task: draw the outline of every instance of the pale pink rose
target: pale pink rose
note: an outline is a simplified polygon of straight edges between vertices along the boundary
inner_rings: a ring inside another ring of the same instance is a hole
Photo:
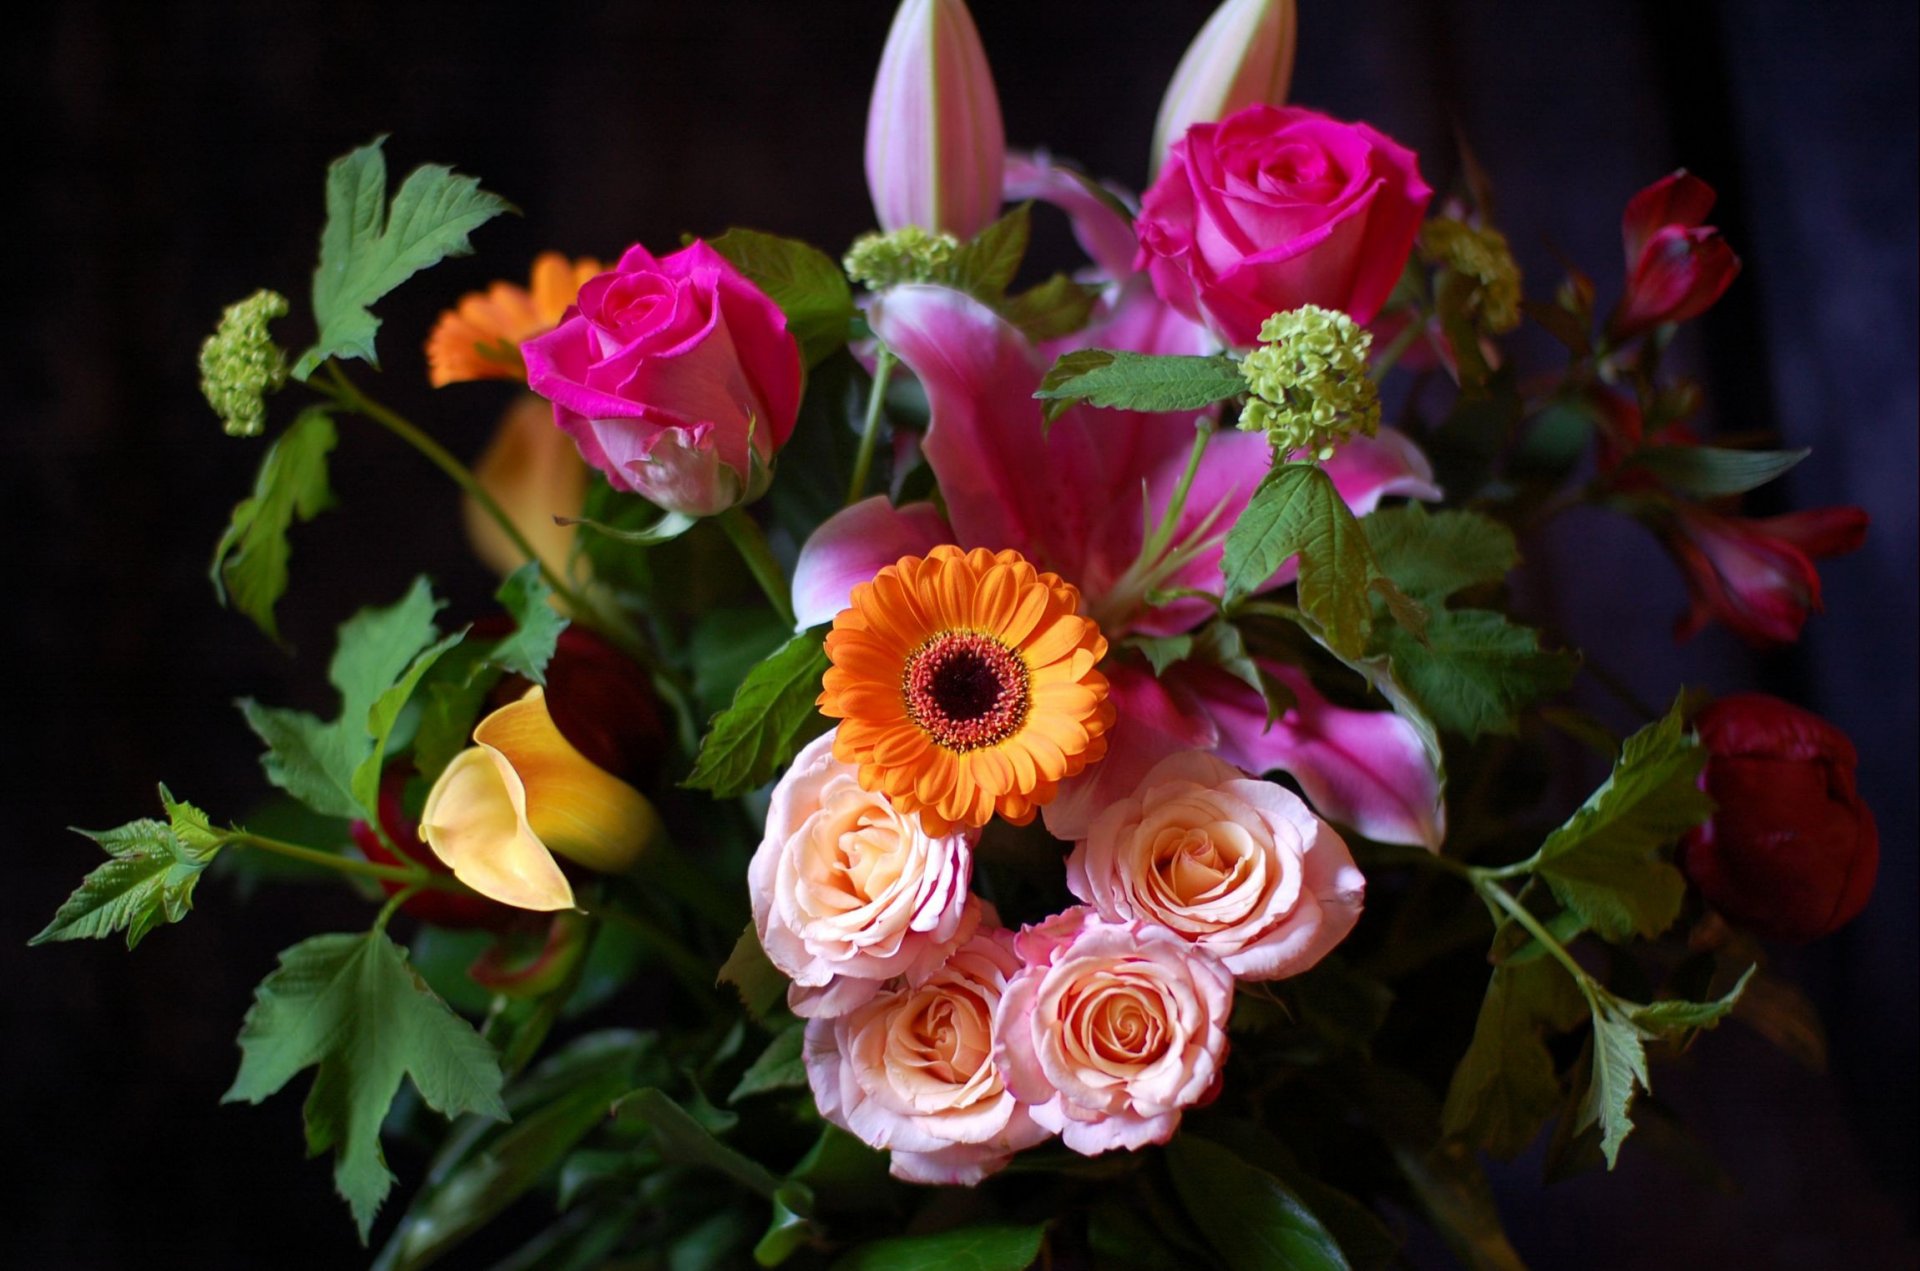
[[[842,1017],[808,1021],[803,1057],[821,1115],[875,1147],[890,1150],[893,1175],[911,1182],[972,1185],[1003,1167],[1014,1153],[1050,1137],[1008,1090],[992,1057],[995,1012],[1008,981],[1022,967],[1007,930],[984,926],[942,968],[917,986],[899,984]]]
[[[1165,927],[1243,979],[1269,980],[1295,975],[1312,967],[1353,929],[1361,911],[1365,882],[1340,837],[1295,794],[1272,782],[1257,779],[1203,751],[1190,749],[1167,757],[1150,770],[1131,796],[1115,802],[1099,815],[1067,860],[1067,881],[1072,892],[1107,918],[1118,921],[1141,920]]]
[[[804,379],[798,346],[779,307],[712,247],[700,241],[658,260],[637,244],[613,268],[582,285],[576,304],[556,329],[521,345],[531,390],[553,402],[556,425],[574,439],[585,462],[601,471],[615,488],[636,493],[669,510],[700,516],[715,514],[762,493],[775,454],[786,441],[796,422]]]
[[[1028,963],[1007,986],[995,1020],[995,1060],[1009,1088],[1041,1127],[1060,1134],[1067,1147],[1086,1156],[1166,1142],[1177,1129],[1183,1109],[1208,1100],[1216,1091],[1227,1049],[1234,980],[1225,967],[1164,928],[1141,922],[1111,922],[1082,907],[1021,933],[1016,946]]]
[[[896,810],[883,794],[860,789],[855,767],[833,760],[832,730],[804,748],[773,792],[764,837],[750,865],[748,878],[756,930],[769,959],[793,980],[788,1001],[795,1013],[806,1018],[840,1015],[871,999],[887,981],[903,976],[917,984],[939,968],[980,922],[980,905],[969,896],[974,836],[965,832],[936,837],[925,832],[917,815]]]
[[[1416,154],[1363,123],[1344,123],[1310,110],[1255,103],[1216,123],[1195,124],[1173,144],[1158,178],[1145,194],[1135,226],[1141,246],[1134,267],[1148,271],[1158,294],[1181,313],[1203,323],[1230,346],[1250,347],[1268,315],[1310,304],[1345,311],[1361,324],[1373,320],[1402,273],[1432,191],[1420,177]]]

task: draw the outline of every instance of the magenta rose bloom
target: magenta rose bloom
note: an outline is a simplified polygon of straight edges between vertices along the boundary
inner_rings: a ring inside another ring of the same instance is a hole
[[[1309,304],[1344,311],[1363,324],[1377,315],[1404,269],[1432,191],[1419,176],[1416,154],[1365,124],[1346,124],[1306,109],[1255,104],[1217,123],[1196,124],[1173,146],[1161,175],[1145,195],[1136,225],[1140,246],[1134,268],[1147,270],[1160,297],[1188,318],[1204,323],[1229,346],[1250,347],[1267,316]]]
[[[521,346],[531,389],[554,403],[556,425],[573,438],[586,462],[601,471],[616,488],[639,494],[665,510],[709,516],[760,494],[767,465],[794,428],[803,386],[799,347],[777,305],[705,242],[697,242],[660,260],[637,244],[613,268],[582,285],[576,305],[556,329]]]

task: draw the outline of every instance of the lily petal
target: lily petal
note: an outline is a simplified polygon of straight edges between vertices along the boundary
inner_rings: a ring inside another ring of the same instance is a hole
[[[1375,510],[1384,497],[1401,496],[1436,502],[1445,496],[1435,482],[1431,463],[1410,437],[1396,429],[1382,427],[1376,437],[1356,436],[1343,443],[1322,466],[1356,516],[1365,516]]]
[[[894,508],[883,495],[875,495],[840,511],[818,526],[803,545],[793,574],[792,593],[797,632],[828,622],[850,603],[850,591],[855,584],[870,581],[879,570],[905,556],[923,556],[935,545],[956,542],[952,531],[933,503],[920,502]]]
[[[1042,810],[1047,830],[1056,837],[1068,841],[1085,838],[1092,821],[1109,805],[1133,794],[1144,776],[1166,757],[1186,750],[1211,750],[1219,741],[1219,731],[1210,717],[1174,678],[1157,678],[1125,662],[1114,661],[1104,667],[1109,687],[1109,700],[1116,708],[1116,723],[1109,733],[1106,759],[1061,784],[1057,797]]]
[[[1004,198],[1010,202],[1033,199],[1055,205],[1069,216],[1075,237],[1105,277],[1116,280],[1131,277],[1138,244],[1130,219],[1115,206],[1121,196],[1095,184],[1091,178],[1056,164],[1044,151],[1007,154],[1004,173]]]

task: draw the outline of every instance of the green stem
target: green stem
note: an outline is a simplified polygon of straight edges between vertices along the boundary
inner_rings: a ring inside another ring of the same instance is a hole
[[[760,528],[742,508],[736,505],[719,514],[716,519],[736,548],[784,625],[790,629],[795,620],[787,581]]]
[[[394,913],[424,887],[419,882],[402,888],[390,896],[376,917],[371,929],[374,933],[384,933],[389,922]]]
[[[1407,325],[1382,352],[1369,369],[1369,377],[1376,383],[1381,382],[1403,354],[1425,330],[1426,322],[1425,315],[1417,309],[1409,313]]]
[[[1488,872],[1476,870],[1471,872],[1474,887],[1487,901],[1503,910],[1547,950],[1569,973],[1584,992],[1590,983],[1590,978],[1585,970],[1533,914]]]
[[[846,502],[847,507],[860,501],[864,496],[869,477],[878,434],[879,421],[884,409],[885,394],[896,359],[891,351],[882,346],[879,350],[870,390],[864,422]]]
[[[235,831],[222,836],[223,846],[253,847],[270,853],[346,874],[383,881],[420,885],[443,890],[465,890],[464,886],[449,876],[433,875],[422,866],[388,866],[268,838],[245,831]]]

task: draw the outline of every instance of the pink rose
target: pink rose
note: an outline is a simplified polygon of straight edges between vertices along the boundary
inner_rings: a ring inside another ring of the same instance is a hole
[[[1196,124],[1173,146],[1161,175],[1145,195],[1136,225],[1140,246],[1134,268],[1148,270],[1160,296],[1181,313],[1206,325],[1229,346],[1250,347],[1266,317],[1307,304],[1342,310],[1363,324],[1372,320],[1394,287],[1407,260],[1432,191],[1420,177],[1415,154],[1365,124],[1346,124],[1306,109],[1254,104],[1217,123]]]
[[[658,261],[640,245],[630,248],[613,269],[585,282],[570,313],[555,330],[521,345],[531,389],[554,403],[555,422],[616,488],[639,494],[663,508],[693,515],[712,515],[761,493],[772,457],[792,432],[801,398],[802,370],[798,346],[778,306],[705,242],[698,242]]]
[[[1112,922],[1081,908],[1021,933],[1016,947],[1029,962],[1007,986],[996,1016],[994,1057],[1008,1086],[1042,1128],[1058,1132],[1069,1149],[1088,1155],[1164,1142],[1176,1131],[1183,1110],[1214,1095],[1228,1046],[1226,1027],[1232,1004],[1234,978],[1219,962],[1199,954],[1170,930],[1145,923]]]
[[[884,982],[902,976],[917,984],[938,969],[979,924],[980,906],[968,893],[972,864],[973,834],[928,835],[916,815],[897,811],[883,794],[860,789],[855,768],[832,758],[832,730],[805,747],[772,793],[764,838],[750,864],[748,878],[756,930],[769,959],[793,980],[788,1003],[797,1015],[810,1018],[843,1014],[878,994]]]
[[[920,986],[896,986],[844,1016],[808,1022],[803,1056],[820,1113],[872,1146],[892,1151],[891,1173],[912,1182],[973,1185],[1003,1167],[1016,1152],[1050,1137],[1008,1090],[992,1057],[995,1013],[1009,979],[1021,969],[1010,932],[985,926]]]
[[[1274,783],[1253,778],[1203,751],[1189,750],[1167,757],[1149,772],[1132,795],[1109,806],[1094,822],[1067,862],[1069,888],[1103,916],[1116,921],[1142,920],[1168,929],[1242,978],[1266,980],[1296,975],[1312,967],[1353,929],[1361,910],[1365,882],[1340,837],[1293,793]]]

